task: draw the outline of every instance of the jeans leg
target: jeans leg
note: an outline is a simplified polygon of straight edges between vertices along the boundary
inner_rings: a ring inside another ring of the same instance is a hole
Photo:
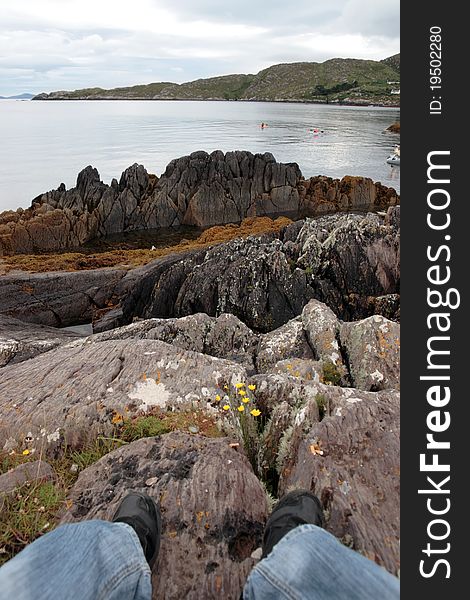
[[[308,524],[297,527],[284,536],[268,556],[256,565],[246,583],[243,596],[244,600],[274,600],[278,599],[303,600],[397,600],[399,596],[399,580],[367,558],[341,544],[334,536],[317,526]]]
[[[150,570],[136,533],[128,524],[96,520],[92,520],[74,524],[66,524],[36,540],[3,566],[0,570],[0,600],[119,600],[123,599],[138,600],[150,600],[152,595]]]

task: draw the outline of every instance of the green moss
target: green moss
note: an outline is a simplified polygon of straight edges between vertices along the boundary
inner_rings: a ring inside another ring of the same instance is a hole
[[[167,433],[172,430],[163,420],[155,416],[148,416],[124,422],[119,436],[126,442],[131,442],[146,437],[153,437]]]

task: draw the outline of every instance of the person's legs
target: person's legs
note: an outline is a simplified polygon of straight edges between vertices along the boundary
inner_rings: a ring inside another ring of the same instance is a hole
[[[64,525],[36,540],[0,569],[0,600],[49,600],[53,599],[68,600],[150,600],[152,595],[150,566],[154,563],[158,554],[161,534],[161,519],[159,509],[148,495],[133,491],[122,501],[115,514],[112,522],[94,520],[73,524]]]
[[[399,598],[399,581],[385,570],[363,556],[341,544],[334,536],[317,526],[306,524],[295,528],[282,538],[267,557],[259,562],[250,575],[245,586],[243,596],[244,600],[274,600],[278,599],[301,600],[395,600]]]
[[[125,598],[140,600],[151,600],[151,581],[150,570],[137,535],[131,526],[126,524],[95,520],[64,525],[36,540],[0,569],[0,600],[50,600],[55,598],[63,600],[115,600]]]
[[[399,581],[376,564],[344,546],[332,535],[322,529],[325,522],[322,506],[318,498],[307,490],[296,490],[284,495],[274,508],[267,522],[263,539],[262,559],[250,574],[244,589],[243,596],[244,600],[274,600],[279,599],[302,600],[391,600],[399,597]]]

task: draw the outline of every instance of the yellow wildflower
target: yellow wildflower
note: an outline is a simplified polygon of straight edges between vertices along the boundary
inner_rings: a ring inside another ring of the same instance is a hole
[[[254,416],[255,417],[259,416],[261,413],[261,411],[257,409],[254,409],[250,411],[250,414]]]
[[[254,391],[256,389],[256,385],[254,384],[250,384],[249,386],[248,384],[248,389],[252,391]]]
[[[239,405],[241,406],[238,406],[237,410],[240,412],[243,412],[245,408],[243,405]]]
[[[25,456],[29,455],[30,454],[30,450],[28,449],[26,449],[21,453]]]
[[[246,395],[246,391],[241,389],[238,393],[240,394],[238,395],[244,396]]]
[[[244,387],[246,385],[243,383],[239,383],[241,382],[237,383],[236,382],[235,387],[238,389],[240,389]]]
[[[217,394],[215,397],[215,401],[219,402],[221,399],[220,395]]]
[[[242,400],[242,402],[246,404],[246,403],[250,402],[250,398],[248,397],[243,397]]]
[[[224,385],[223,388],[224,390],[228,390],[228,388],[229,390],[228,385]]]
[[[123,416],[119,413],[116,412],[113,417],[111,422],[114,424],[122,424],[123,422]]]
[[[228,411],[230,408],[231,407],[227,404],[226,403],[223,407],[223,410]]]

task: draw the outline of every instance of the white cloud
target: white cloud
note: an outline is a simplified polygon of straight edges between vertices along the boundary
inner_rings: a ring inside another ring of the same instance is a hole
[[[202,77],[237,72],[255,72],[277,62],[302,61],[320,61],[337,56],[380,59],[399,51],[398,28],[398,0],[330,0],[327,4],[313,0],[298,0],[294,8],[283,0],[239,0],[229,5],[219,0],[18,0],[13,2],[0,0],[0,94],[6,95],[25,91],[37,92],[93,86],[111,87],[156,81],[186,81]]]

